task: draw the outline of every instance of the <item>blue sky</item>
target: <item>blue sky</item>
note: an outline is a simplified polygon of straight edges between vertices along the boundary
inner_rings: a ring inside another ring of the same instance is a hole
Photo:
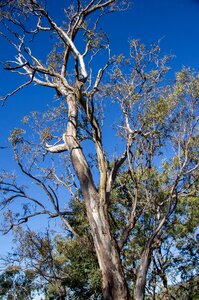
[[[135,0],[132,10],[113,17],[114,31],[110,28],[109,29],[113,38],[113,48],[119,50],[118,52],[123,51],[127,48],[126,41],[131,38],[139,38],[145,43],[155,42],[161,39],[160,45],[164,53],[177,55],[173,63],[173,67],[178,71],[183,65],[197,68],[199,63],[199,57],[198,53],[199,47],[199,1],[195,0]]]
[[[144,43],[148,44],[161,40],[160,45],[164,54],[174,54],[175,57],[171,64],[172,67],[171,78],[173,78],[175,72],[180,70],[184,66],[194,68],[199,71],[199,1],[195,0],[134,0],[132,7],[129,11],[108,15],[102,20],[101,25],[109,34],[111,43],[112,54],[116,54],[121,53],[128,54],[128,48],[129,40],[133,38],[139,38]],[[11,130],[15,127],[19,127],[23,116],[34,110],[44,111],[47,105],[56,104],[52,91],[34,86],[32,86],[10,98],[4,106],[0,108],[0,146],[8,146],[7,139]],[[5,73],[0,65],[0,94],[4,95],[12,87],[16,87],[17,83],[19,82],[17,78],[9,73]],[[9,150],[0,150],[0,160],[1,168],[14,168],[14,163]],[[58,7],[63,7],[63,3],[70,2],[63,0],[49,0],[49,10],[55,14],[55,17],[58,21]],[[1,40],[0,47],[0,61],[6,56],[14,55],[11,48],[6,46],[6,42]],[[10,241],[9,237],[2,237],[0,240],[0,254],[5,252],[10,246]],[[37,44],[38,49],[41,53],[44,45]],[[107,135],[105,139],[111,139]]]
[[[148,44],[161,40],[160,45],[164,54],[174,54],[175,57],[171,64],[174,72],[179,70],[184,66],[199,69],[199,0],[134,0],[132,7],[129,11],[108,15],[102,20],[101,25],[108,33],[110,37],[111,43],[112,54],[116,54],[121,53],[128,54],[128,41],[133,38],[139,38],[144,43]],[[47,104],[51,104],[53,94],[50,90],[33,86],[17,94],[13,97],[9,99],[4,107],[0,109],[1,118],[0,135],[1,140],[6,137],[8,131],[15,127],[19,126],[20,122],[24,115],[33,110],[45,110]],[[18,82],[17,77],[8,72],[4,72],[0,69],[0,76],[1,80],[0,89],[0,94],[3,95],[12,87],[16,87]],[[0,51],[0,59],[13,54],[10,47],[7,47],[5,42],[1,38]],[[53,12],[57,19],[57,7],[62,6],[65,1],[61,0],[54,1],[49,0],[49,10]],[[41,54],[43,45],[37,43],[37,49]]]

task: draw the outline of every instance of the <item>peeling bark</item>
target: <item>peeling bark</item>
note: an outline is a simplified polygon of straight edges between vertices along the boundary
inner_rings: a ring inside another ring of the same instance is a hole
[[[128,291],[125,280],[124,275],[123,269],[121,263],[118,249],[115,241],[111,235],[108,220],[108,216],[104,207],[100,207],[95,204],[96,200],[89,199],[86,203],[87,207],[87,212],[96,251],[100,268],[102,272],[102,279],[103,291],[104,299],[114,299],[118,300],[129,299],[128,295]]]
[[[134,293],[134,299],[137,300],[143,300],[145,295],[145,291],[146,279],[147,273],[151,258],[151,248],[149,247],[147,247],[143,253],[141,257],[140,264],[137,274],[137,276]]]
[[[65,135],[66,142],[70,153],[72,162],[80,183],[83,196],[86,204],[87,214],[98,260],[100,269],[102,273],[102,283],[104,299],[107,300],[125,300],[129,299],[128,290],[124,275],[123,269],[120,258],[119,250],[115,241],[111,234],[107,209],[105,202],[100,196],[96,188],[88,165],[85,157],[76,137],[76,123],[77,115],[76,98],[74,94],[69,94],[67,98],[68,108],[68,122],[67,131]]]

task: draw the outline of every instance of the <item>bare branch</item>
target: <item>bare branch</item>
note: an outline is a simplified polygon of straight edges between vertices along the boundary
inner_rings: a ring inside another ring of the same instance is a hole
[[[29,85],[33,82],[35,73],[34,70],[31,75],[29,76],[31,76],[30,80],[23,84],[18,87],[10,93],[5,96],[6,97],[0,98],[1,101],[3,101],[3,104],[1,105],[4,105],[6,100],[10,97],[12,96],[20,90]]]

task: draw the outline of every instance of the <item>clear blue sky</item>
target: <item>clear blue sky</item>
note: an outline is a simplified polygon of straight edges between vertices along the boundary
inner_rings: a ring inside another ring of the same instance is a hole
[[[174,71],[180,70],[181,66],[188,66],[199,69],[199,0],[134,0],[133,5],[131,10],[106,16],[100,24],[107,30],[111,40],[112,54],[119,53],[128,54],[128,40],[134,38],[139,38],[144,43],[149,44],[157,41],[161,39],[161,46],[163,53],[170,54],[174,54],[175,58],[172,63],[172,67]],[[44,110],[47,104],[51,103],[52,93],[44,88],[41,89],[34,86],[19,93],[7,101],[6,106],[0,109],[1,116],[0,137],[2,145],[2,137],[6,138],[7,132],[13,128],[19,126],[20,121],[24,115],[28,113],[32,110]],[[9,73],[1,72],[0,75],[1,82],[0,87],[0,95],[5,94],[11,87],[16,87],[17,83],[17,78]],[[54,13],[56,18],[58,15],[58,11],[57,7],[63,7],[63,3],[67,3],[69,1],[57,0],[48,0],[50,9]],[[11,53],[11,49],[6,47],[6,42],[1,40],[0,47],[0,58],[7,56]],[[41,52],[43,45],[37,44],[38,51]]]
[[[107,31],[111,40],[112,54],[119,53],[128,54],[128,40],[134,38],[139,38],[144,43],[149,44],[157,41],[161,38],[161,47],[164,54],[174,54],[175,58],[172,63],[172,67],[174,72],[178,70],[183,66],[188,66],[199,69],[199,0],[134,0],[131,10],[106,16],[103,20],[101,24]],[[41,89],[34,86],[33,88],[29,88],[19,93],[6,102],[6,106],[0,109],[0,138],[1,144],[6,145],[7,133],[14,127],[19,127],[21,118],[32,110],[44,110],[47,104],[52,104],[52,93],[45,88]],[[1,81],[0,88],[0,95],[4,95],[6,92],[10,91],[11,87],[16,87],[17,83],[17,78],[9,73],[2,72],[0,68],[0,77]],[[57,7],[63,7],[63,3],[67,3],[69,1],[57,0],[49,0],[49,9],[58,18],[58,11]],[[6,47],[5,41],[1,40],[0,47],[0,60],[11,53],[12,54],[10,47]],[[43,45],[37,43],[37,50],[41,53]]]
[[[194,68],[199,71],[199,0],[134,0],[133,5],[131,10],[106,16],[101,24],[108,33],[111,41],[112,54],[124,53],[128,54],[128,40],[134,38],[139,38],[144,43],[148,44],[162,39],[160,45],[164,54],[174,54],[175,58],[172,63],[172,68],[171,77],[184,66]],[[5,106],[0,108],[0,146],[8,146],[7,139],[11,130],[15,127],[20,127],[23,116],[34,110],[44,111],[48,103],[50,105],[55,102],[52,92],[44,88],[40,88],[33,86],[14,96],[8,100]],[[3,72],[0,68],[0,94],[5,94],[12,87],[16,87],[18,81],[16,77],[8,73]],[[1,169],[7,167],[14,168],[14,164],[8,150],[0,150],[0,159]],[[56,19],[58,19],[58,8],[63,7],[63,3],[68,3],[71,1],[59,0],[49,0],[49,10],[54,13]],[[13,54],[10,48],[6,46],[6,42],[1,40],[0,45],[0,60],[5,57]],[[9,247],[9,237],[4,237],[0,239],[0,254],[5,252]],[[41,51],[45,45],[37,44],[38,51]],[[107,135],[106,139],[110,139]]]

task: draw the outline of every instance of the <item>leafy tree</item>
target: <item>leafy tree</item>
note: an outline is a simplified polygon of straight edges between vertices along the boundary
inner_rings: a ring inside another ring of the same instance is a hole
[[[15,241],[15,247],[18,245],[17,249],[8,258],[8,264],[19,263],[23,262],[25,268],[33,270],[38,282],[41,282],[46,295],[46,299],[65,299],[66,295],[68,299],[101,299],[101,280],[96,257],[86,221],[85,214],[85,210],[74,202],[72,205],[75,213],[70,222],[75,230],[81,237],[74,240],[59,235],[52,238],[48,230],[45,235],[35,233],[30,231],[26,232],[18,229]],[[167,224],[164,229],[163,236],[153,251],[152,262],[148,271],[147,282],[147,299],[186,299],[196,297],[198,291],[197,280],[198,272],[197,267],[198,255],[197,253],[198,249],[197,240],[194,233],[197,228],[197,198],[188,200],[186,211],[184,208],[184,197],[179,199],[178,208],[174,216],[175,220]],[[136,261],[137,252],[142,246],[141,238],[138,233],[136,243],[136,249],[133,247],[123,252],[126,255],[125,260],[125,269],[130,288],[135,284],[135,272],[132,271],[132,266]],[[195,207],[191,205],[193,200]],[[133,244],[129,243],[128,248]],[[173,227],[173,223],[178,226]],[[121,226],[120,220],[118,226]],[[192,253],[190,256],[188,250]],[[192,234],[194,238],[190,238]]]
[[[198,228],[198,197],[192,197],[194,196],[187,197],[184,195],[178,199],[178,204],[175,213],[164,228],[162,233],[161,244],[153,252],[152,264],[148,272],[147,289],[149,294],[153,295],[154,299],[185,299],[194,298],[198,292],[198,250],[197,232]]]
[[[25,231],[21,229],[16,230],[15,245],[15,250],[9,254],[5,260],[8,265],[18,265],[23,264],[23,268],[34,270],[35,277],[39,285],[38,289],[41,294],[45,294],[46,299],[71,299],[100,299],[101,293],[101,274],[98,265],[91,238],[89,240],[88,236],[79,237],[74,240],[72,240],[64,236],[51,234],[48,230],[45,234],[33,232],[29,230]]]
[[[34,283],[35,277],[35,271],[31,270],[22,271],[19,267],[15,266],[9,266],[0,276],[0,295],[2,300],[25,299],[23,300],[33,299],[33,293],[37,288],[37,286],[35,282]]]
[[[3,98],[3,102],[20,90],[33,83],[53,89],[60,100],[60,106],[45,113],[43,117],[34,112],[32,116],[35,124],[28,132],[31,136],[29,142],[24,133],[24,129],[15,129],[10,136],[17,165],[24,175],[42,189],[39,196],[18,183],[15,175],[2,172],[0,183],[3,195],[2,206],[9,209],[5,212],[7,231],[39,215],[48,215],[52,218],[60,217],[72,237],[71,244],[76,243],[79,237],[83,236],[84,226],[89,228],[102,277],[102,289],[104,299],[131,299],[130,287],[133,283],[134,299],[139,300],[144,298],[147,275],[154,249],[161,245],[162,232],[168,221],[172,221],[179,197],[196,195],[198,159],[197,152],[198,139],[197,126],[198,120],[199,76],[190,70],[183,70],[176,75],[175,83],[169,87],[162,82],[168,70],[169,56],[161,57],[159,46],[155,44],[149,49],[138,41],[131,41],[129,57],[111,57],[108,37],[98,26],[101,16],[112,11],[124,9],[128,1],[101,0],[91,1],[75,1],[65,9],[65,14],[62,27],[55,21],[41,1],[32,0],[24,1],[0,1],[2,34],[13,47],[18,54],[4,65],[6,69],[27,78],[26,82],[19,86]],[[115,138],[121,141],[121,147],[117,154],[109,153],[103,142],[103,117],[105,100],[109,109],[120,112],[121,117],[116,125]],[[61,192],[66,187],[70,194],[79,205],[83,205],[87,221],[81,224],[80,234],[73,226],[74,207],[68,207],[66,200]],[[48,46],[52,49],[40,56],[34,48],[34,40],[44,36],[53,38]],[[106,54],[107,60],[101,68],[96,69],[100,52]],[[13,207],[13,202],[18,199],[24,200],[21,211],[16,213]],[[133,269],[134,281],[128,281],[129,269]],[[40,141],[32,136],[33,129],[39,136]],[[32,41],[32,48],[27,46],[27,41]],[[63,152],[63,156],[54,154]],[[24,121],[29,123],[29,116]],[[110,73],[105,73],[109,67]]]

